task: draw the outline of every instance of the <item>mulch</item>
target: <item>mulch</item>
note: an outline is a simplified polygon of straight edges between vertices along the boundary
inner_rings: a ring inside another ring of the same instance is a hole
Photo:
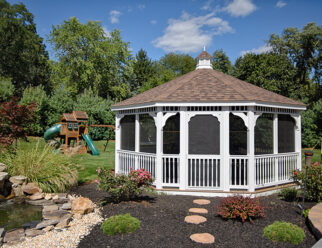
[[[96,225],[88,235],[82,239],[78,247],[113,248],[121,247],[124,248],[148,247],[159,248],[165,247],[169,248],[204,247],[244,248],[255,247],[312,247],[316,242],[316,240],[308,228],[303,217],[300,216],[297,203],[283,201],[276,195],[261,197],[260,201],[265,208],[266,218],[256,219],[251,223],[247,222],[243,224],[237,221],[221,219],[216,213],[215,205],[216,207],[222,198],[217,197],[211,198],[184,196],[156,195],[153,194],[144,196],[136,201],[122,202],[118,204],[109,203],[103,207],[102,212],[105,219],[112,215],[129,213],[141,221],[141,228],[134,233],[123,235],[107,236],[100,230],[100,225]],[[299,245],[294,245],[287,243],[274,243],[263,237],[263,233],[264,227],[275,221],[285,221],[290,222],[299,226],[304,230],[306,237]],[[190,224],[184,222],[184,218],[189,214],[188,209],[199,206],[192,201],[199,198],[209,199],[212,203],[204,206],[210,213],[201,215],[207,218],[206,222],[198,225]],[[71,193],[90,198],[94,202],[98,203],[108,195],[104,192],[98,191],[95,184],[90,184],[71,189]],[[215,236],[215,243],[211,245],[203,245],[192,242],[189,238],[191,234],[205,232],[209,233]],[[312,207],[315,203],[306,203],[306,207]]]

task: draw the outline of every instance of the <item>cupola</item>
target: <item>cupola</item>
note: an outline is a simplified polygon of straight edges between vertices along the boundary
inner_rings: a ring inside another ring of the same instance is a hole
[[[210,56],[206,51],[205,46],[204,49],[202,53],[198,56],[197,55],[196,61],[197,59],[197,64],[196,69],[213,69],[212,66],[211,60],[212,60],[211,54]]]

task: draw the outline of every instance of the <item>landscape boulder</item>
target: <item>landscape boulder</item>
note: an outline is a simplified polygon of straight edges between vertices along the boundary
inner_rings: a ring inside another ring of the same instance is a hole
[[[82,197],[80,197],[74,200],[73,200],[71,208],[73,214],[79,214],[83,215],[88,213],[93,212],[94,208],[94,204],[93,203],[90,199]]]
[[[25,236],[25,233],[23,228],[19,228],[21,229],[17,229],[12,231],[6,232],[4,238],[4,242],[8,242],[19,241],[23,240]]]
[[[44,194],[39,192],[37,193],[36,193],[30,196],[29,199],[32,200],[40,200],[44,198]]]
[[[1,193],[4,189],[5,181],[9,178],[9,174],[6,172],[0,172],[0,191]]]
[[[32,183],[29,183],[25,185],[22,186],[22,189],[24,193],[31,195],[38,193],[41,193],[42,191],[36,184],[31,182]]]
[[[1,163],[0,164],[0,172],[6,172],[7,170],[7,166],[5,164]]]

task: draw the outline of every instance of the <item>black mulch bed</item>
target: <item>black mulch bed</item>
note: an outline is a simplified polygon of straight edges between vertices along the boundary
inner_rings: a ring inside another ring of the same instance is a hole
[[[274,247],[312,247],[316,241],[314,237],[310,232],[304,220],[299,214],[298,208],[294,202],[286,202],[281,200],[275,195],[260,198],[261,203],[266,207],[266,218],[256,219],[252,224],[248,222],[243,224],[240,222],[230,220],[226,221],[216,215],[215,206],[219,204],[221,198],[206,198],[211,200],[211,204],[205,206],[210,213],[203,215],[207,218],[207,222],[197,225],[184,223],[185,216],[189,215],[188,209],[194,207],[199,207],[192,200],[203,197],[156,195],[146,196],[135,202],[124,202],[117,204],[109,203],[103,207],[104,218],[114,215],[128,213],[137,218],[141,221],[141,228],[134,233],[123,235],[110,236],[104,235],[100,229],[100,225],[96,225],[89,235],[83,238],[78,247],[113,248],[120,247],[124,248],[129,247],[133,248],[138,247],[165,247],[169,248],[190,247],[222,247],[227,248]],[[305,231],[306,237],[299,245],[294,245],[286,243],[274,243],[263,237],[263,228],[277,220],[291,222],[299,226]],[[103,192],[97,191],[95,184],[90,184],[71,189],[71,192],[89,198],[97,203],[107,195]],[[192,242],[189,237],[192,233],[202,233],[207,232],[215,236],[215,243],[211,245],[203,245]],[[306,207],[312,207],[315,203],[306,203]]]

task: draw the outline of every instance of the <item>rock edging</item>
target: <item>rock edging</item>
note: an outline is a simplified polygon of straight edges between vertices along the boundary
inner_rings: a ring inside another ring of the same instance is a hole
[[[318,240],[322,238],[322,220],[321,222],[322,216],[322,203],[320,203],[311,208],[311,209],[309,212],[308,217],[309,223],[311,227],[313,233]]]

